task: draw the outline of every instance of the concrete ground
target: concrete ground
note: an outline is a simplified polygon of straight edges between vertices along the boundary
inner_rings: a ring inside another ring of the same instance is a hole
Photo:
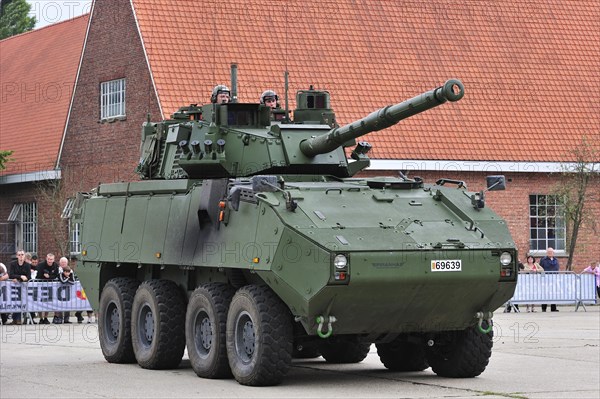
[[[493,353],[487,370],[478,377],[470,379],[451,379],[438,377],[429,369],[422,372],[401,373],[386,371],[379,360],[374,345],[363,363],[348,365],[330,365],[321,358],[310,360],[295,360],[289,373],[280,386],[257,388],[241,386],[234,380],[206,380],[198,378],[191,368],[186,354],[178,369],[163,371],[144,370],[135,364],[117,365],[105,362],[98,344],[97,324],[0,326],[0,398],[35,398],[42,397],[65,398],[289,398],[470,398],[483,396],[490,398],[600,398],[600,306],[587,306],[587,312],[564,306],[556,313],[542,313],[538,307],[536,313],[503,313],[500,308],[495,314],[495,336]]]

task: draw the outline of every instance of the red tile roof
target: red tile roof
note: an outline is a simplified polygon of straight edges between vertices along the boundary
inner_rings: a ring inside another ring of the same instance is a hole
[[[6,164],[7,168],[1,175],[27,173],[54,169],[57,159],[83,45],[89,14],[76,18],[22,34],[0,41],[0,79],[1,95],[0,118],[0,149],[15,151],[11,157],[15,160]]]
[[[347,123],[389,103],[398,102],[439,85],[449,78],[459,77],[466,86],[466,97],[457,104],[447,104],[368,137],[374,146],[373,157],[392,159],[535,161],[565,161],[565,149],[576,144],[584,134],[598,146],[600,142],[600,5],[597,0],[563,1],[532,0],[523,3],[390,1],[368,0],[326,0],[312,3],[302,0],[271,1],[259,0],[219,0],[196,2],[181,0],[132,0],[165,117],[184,104],[208,101],[210,90],[215,84],[229,81],[229,64],[236,61],[239,66],[240,101],[256,101],[264,89],[273,88],[283,95],[283,70],[289,69],[292,94],[310,84],[331,91],[332,105],[341,124]]]

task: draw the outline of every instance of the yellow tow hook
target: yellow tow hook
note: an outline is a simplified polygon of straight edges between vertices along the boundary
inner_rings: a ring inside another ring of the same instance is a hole
[[[333,329],[332,324],[338,320],[333,316],[326,317],[322,316],[318,316],[316,320],[318,324],[317,331],[317,335],[323,339],[327,338],[331,336],[333,332]],[[328,323],[328,331],[325,333],[322,331],[324,323]]]
[[[484,334],[488,334],[493,329],[492,320],[491,321],[493,314],[492,312],[478,312],[476,313],[476,317],[478,320],[478,328],[480,332]],[[485,319],[488,325],[488,327],[484,329],[482,325],[484,319]]]

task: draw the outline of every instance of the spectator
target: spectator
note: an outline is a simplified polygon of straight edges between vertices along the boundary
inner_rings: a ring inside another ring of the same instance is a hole
[[[524,266],[523,272],[526,273],[535,273],[542,272],[544,271],[542,267],[537,263],[535,258],[533,256],[529,255]],[[535,312],[535,308],[534,304],[530,304],[532,305],[526,305],[526,308],[527,312]]]
[[[32,255],[30,255],[30,259],[29,262],[31,265],[31,280],[36,279],[37,273],[37,269],[39,262],[38,256],[34,254]],[[27,259],[27,255],[26,253],[26,257]]]
[[[31,275],[30,264],[25,261],[25,252],[20,248],[17,252],[17,259],[10,264],[9,269],[9,279],[11,279],[15,282],[24,283],[30,280]],[[21,312],[15,312],[12,317],[13,319],[10,324],[15,325],[22,325]]]
[[[559,264],[558,259],[554,257],[554,248],[548,247],[546,251],[546,256],[540,260],[540,265],[544,271],[549,272],[558,272],[560,267]],[[551,312],[557,312],[559,311],[556,306],[556,304],[551,304]],[[547,304],[542,304],[542,312],[546,312]]]
[[[583,270],[583,273],[590,273],[595,275],[596,284],[598,297],[600,297],[600,262],[598,262],[595,267],[593,264],[591,264]]]
[[[9,279],[9,276],[8,271],[6,267],[3,263],[0,263],[0,281],[5,281]],[[2,324],[6,324],[8,319],[8,314],[4,313],[0,313]]]
[[[68,259],[65,257],[61,257],[59,261],[59,266],[61,270],[59,276],[59,280],[62,284],[66,284],[73,285],[75,282],[75,276],[68,264]],[[70,324],[70,312],[65,312],[61,313],[56,313],[54,324],[59,324],[63,323],[66,324]]]
[[[9,279],[7,267],[2,263],[0,263],[0,281],[5,281]]]
[[[37,280],[52,281],[57,279],[59,274],[59,268],[57,263],[55,263],[55,255],[51,253],[48,253],[45,261],[39,263],[37,270]],[[40,320],[39,324],[50,324],[48,317],[48,312],[40,312]]]

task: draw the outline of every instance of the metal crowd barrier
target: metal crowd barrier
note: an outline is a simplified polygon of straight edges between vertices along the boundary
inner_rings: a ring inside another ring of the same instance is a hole
[[[581,305],[585,309],[585,304],[597,304],[597,299],[595,275],[588,273],[577,274],[573,272],[537,272],[535,273],[520,273],[518,277],[516,288],[513,297],[508,301],[507,306],[514,308],[514,304],[576,304],[576,312]]]
[[[58,281],[38,280],[30,280],[29,282],[23,283],[8,281],[4,281],[0,282],[0,313],[25,313],[23,320],[26,324],[29,320],[29,312],[72,312],[92,310],[84,291],[79,281],[77,281],[73,284],[64,284]]]

